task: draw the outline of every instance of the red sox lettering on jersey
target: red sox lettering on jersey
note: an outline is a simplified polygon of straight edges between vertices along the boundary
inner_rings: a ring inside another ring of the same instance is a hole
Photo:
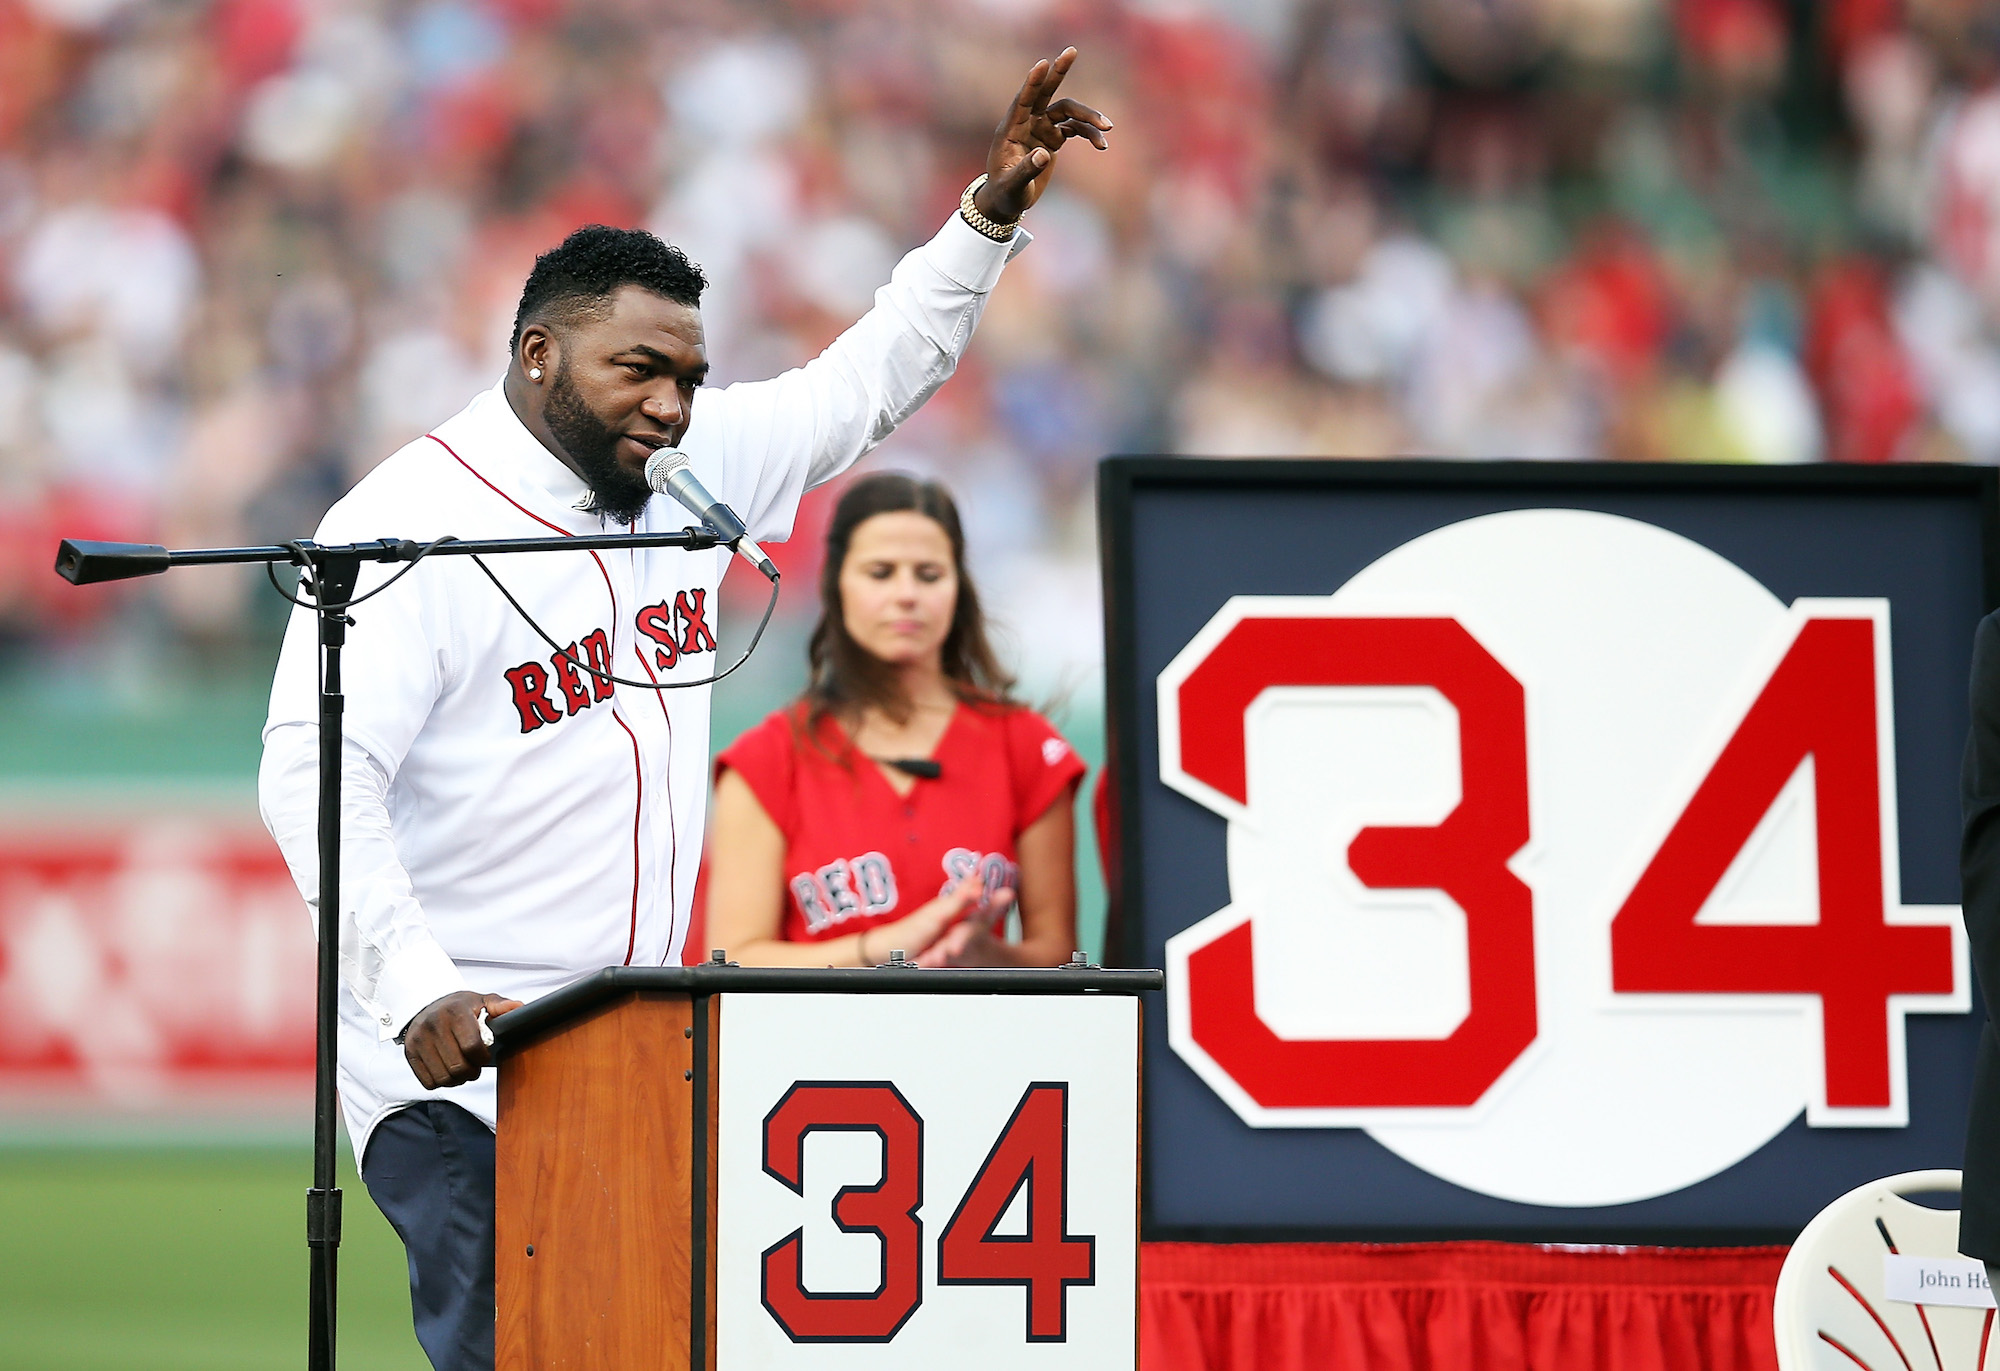
[[[614,694],[609,638],[606,630],[599,627],[550,657],[548,667],[531,660],[503,672],[524,734],[561,721]],[[715,652],[716,640],[706,621],[706,588],[677,591],[674,599],[642,608],[635,617],[635,627],[655,644],[654,659],[659,669],[671,669],[682,657]],[[550,694],[552,684],[560,691],[557,696]]]
[[[640,609],[635,621],[637,629],[654,644],[653,657],[657,669],[671,669],[682,656],[716,650],[716,640],[706,621],[706,589],[696,588],[678,592],[671,603],[663,602]]]
[[[942,860],[945,876],[938,893],[943,895],[953,888],[958,882],[976,871],[980,873],[982,890],[979,908],[985,909],[989,907],[996,892],[1003,888],[1016,888],[1018,880],[1018,866],[1000,853],[982,853],[962,847],[954,847],[947,852]],[[1059,740],[1050,739],[1060,745]]]
[[[1170,1038],[1176,1051],[1252,1127],[1359,1127],[1414,1165],[1469,1189],[1529,1204],[1590,1205],[1636,1201],[1693,1184],[1742,1160],[1803,1113],[1808,1127],[1901,1126],[1908,1118],[1905,1016],[1969,1007],[1968,951],[1956,908],[1903,904],[1898,866],[1888,601],[1799,598],[1788,607],[1742,570],[1693,541],[1638,521],[1583,510],[1516,510],[1444,527],[1391,551],[1330,596],[1233,598],[1188,643],[1158,679],[1162,781],[1227,820],[1231,904],[1168,940]]]
[[[788,885],[809,928],[815,933],[858,916],[871,917],[896,910],[900,897],[892,863],[882,851],[869,851],[852,858],[838,859],[815,870],[798,872]],[[1014,887],[1018,879],[1018,866],[1001,853],[982,853],[963,847],[953,847],[942,858],[944,877],[937,893],[942,896],[968,875],[979,872],[982,891],[978,909],[988,909],[997,890]]]
[[[838,859],[811,872],[802,872],[794,876],[789,884],[803,916],[814,933],[857,916],[874,916],[895,909],[899,897],[891,861],[880,851],[870,851],[850,859]]]

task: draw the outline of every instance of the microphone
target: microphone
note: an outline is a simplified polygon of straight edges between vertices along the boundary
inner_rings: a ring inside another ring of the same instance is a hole
[[[746,527],[734,511],[711,495],[693,473],[687,455],[676,447],[660,447],[647,462],[644,471],[646,482],[656,492],[670,496],[690,512],[713,528],[730,548],[748,561],[772,583],[779,581],[779,573],[774,563],[748,535]]]

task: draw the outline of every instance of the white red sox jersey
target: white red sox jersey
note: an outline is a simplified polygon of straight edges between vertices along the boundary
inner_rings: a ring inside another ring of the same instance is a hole
[[[342,663],[346,698],[342,821],[340,1095],[358,1158],[380,1118],[415,1100],[444,1097],[495,1124],[495,1072],[452,1090],[424,1091],[394,1038],[425,1005],[460,989],[530,1000],[603,966],[672,964],[680,954],[701,851],[708,778],[709,688],[657,692],[610,684],[577,669],[570,656],[607,673],[643,681],[703,680],[717,671],[717,588],[730,553],[656,549],[504,556],[487,562],[524,608],[567,651],[553,652],[467,557],[433,557],[355,610]],[[1028,238],[995,244],[954,216],[933,240],[904,258],[868,313],[811,363],[771,380],[698,392],[683,447],[706,488],[733,507],[760,542],[787,537],[801,493],[842,471],[888,434],[952,373],[1003,266]],[[314,536],[321,543],[542,536],[619,531],[588,511],[587,487],[522,425],[497,385],[439,428],[389,457],[331,509]],[[317,662],[315,617],[301,609],[290,622],[275,674],[260,777],[260,807],[317,917]],[[669,498],[655,497],[636,530],[678,530],[692,518]],[[396,567],[365,563],[357,594],[380,587]]]

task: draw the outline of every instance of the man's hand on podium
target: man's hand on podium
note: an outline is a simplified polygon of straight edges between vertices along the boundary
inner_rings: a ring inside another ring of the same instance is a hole
[[[521,1006],[522,1002],[497,995],[463,991],[444,996],[424,1008],[410,1022],[402,1036],[406,1058],[420,1083],[431,1091],[476,1080],[483,1068],[491,1064],[490,1038],[485,1032],[480,1013],[493,1019]]]

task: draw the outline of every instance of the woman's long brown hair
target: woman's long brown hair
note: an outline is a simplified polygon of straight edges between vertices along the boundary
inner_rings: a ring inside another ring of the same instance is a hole
[[[989,642],[977,592],[965,568],[962,526],[955,503],[942,485],[902,473],[886,472],[867,475],[846,488],[832,515],[819,583],[821,611],[809,643],[810,680],[805,695],[807,736],[817,740],[821,723],[829,715],[853,717],[866,707],[875,707],[900,723],[908,719],[912,706],[901,690],[893,669],[855,642],[846,628],[839,579],[856,527],[878,514],[909,511],[929,517],[943,529],[950,544],[958,588],[952,622],[942,647],[942,670],[950,687],[962,702],[1006,707],[1011,704],[1012,678],[1001,668]]]

